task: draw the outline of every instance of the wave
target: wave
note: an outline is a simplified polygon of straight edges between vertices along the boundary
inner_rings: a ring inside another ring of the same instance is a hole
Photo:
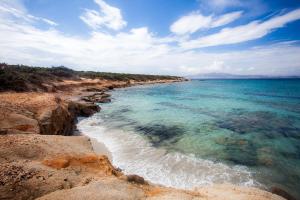
[[[78,128],[80,132],[105,144],[112,155],[112,161],[114,165],[122,169],[125,174],[136,174],[141,176],[153,183],[159,184],[171,187],[186,189],[192,189],[199,186],[204,186],[215,184],[229,183],[246,186],[260,186],[260,184],[253,179],[253,174],[245,166],[232,166],[203,159],[197,158],[193,155],[187,155],[176,152],[168,152],[162,148],[154,148],[145,138],[138,134],[133,132],[128,132],[116,129],[108,129],[102,125],[103,123],[98,114],[93,116],[82,120],[78,124]]]

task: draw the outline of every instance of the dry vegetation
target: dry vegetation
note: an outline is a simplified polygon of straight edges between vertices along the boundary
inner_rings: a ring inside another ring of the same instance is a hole
[[[15,91],[20,92],[36,90],[36,91],[43,90],[47,89],[45,85],[50,82],[60,82],[64,80],[79,80],[82,78],[97,79],[113,81],[144,81],[165,80],[180,79],[180,77],[171,76],[151,75],[135,74],[113,73],[103,72],[81,71],[75,71],[64,66],[48,68],[40,67],[31,67],[23,65],[9,65],[1,62],[0,67],[0,91]]]

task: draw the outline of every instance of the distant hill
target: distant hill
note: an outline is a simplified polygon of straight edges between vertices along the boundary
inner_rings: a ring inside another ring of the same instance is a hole
[[[64,80],[80,80],[80,78],[99,79],[111,81],[122,81],[126,82],[131,81],[138,81],[142,82],[158,80],[183,80],[182,77],[162,75],[154,75],[136,74],[114,73],[104,72],[82,71],[76,71],[62,66],[58,67],[47,68],[43,67],[34,67],[22,65],[9,65],[4,63],[0,63],[0,92],[5,91],[16,91],[20,92],[29,90],[29,88],[34,88],[37,90],[41,90],[46,89],[44,85],[53,82],[61,82]]]
[[[240,75],[225,73],[203,73],[205,74],[200,74],[187,76],[187,78],[192,79],[265,79],[282,78],[300,78],[300,76],[274,76],[256,75]]]

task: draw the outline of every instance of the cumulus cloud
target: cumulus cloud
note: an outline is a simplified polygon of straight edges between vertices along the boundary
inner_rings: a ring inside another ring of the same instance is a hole
[[[97,5],[98,5],[100,9],[99,11],[87,9],[85,9],[85,11],[80,17],[80,19],[84,22],[90,27],[95,30],[105,27],[114,30],[119,30],[123,28],[127,25],[127,21],[123,20],[121,12],[118,8],[111,6],[102,0],[94,0]]]
[[[191,34],[201,29],[204,29],[217,27],[225,25],[231,23],[241,17],[242,11],[237,11],[218,16],[220,17],[209,15],[211,16],[205,16],[201,14],[198,12],[194,12],[188,15],[182,17],[172,24],[170,28],[171,32],[172,32],[179,35],[187,34]]]
[[[40,29],[32,22],[22,18],[16,18],[11,12],[9,17],[6,11],[0,10],[0,56],[1,62],[39,66],[44,66],[63,65],[80,70],[86,70],[120,72],[185,75],[197,73],[218,72],[244,74],[300,74],[300,46],[293,43],[282,43],[275,45],[252,48],[246,50],[232,51],[228,51],[224,53],[216,52],[207,52],[204,50],[185,49],[175,44],[177,37],[170,37],[162,38],[151,32],[148,27],[144,27],[134,28],[128,31],[122,31],[112,34],[105,32],[94,30],[88,38],[83,38],[76,36],[70,36],[58,31],[55,27],[50,29]],[[288,21],[297,18],[298,10],[290,13],[272,18],[264,22],[255,22],[255,24],[264,24],[263,27],[278,27],[282,26]]]
[[[266,35],[275,29],[280,28],[286,25],[286,24],[294,21],[300,19],[300,9],[295,9],[297,10],[292,11],[280,16],[275,16],[268,20],[262,22],[260,21],[253,21],[247,24],[231,28],[223,28],[220,32],[196,39],[182,42],[181,46],[186,49],[191,49],[204,47],[221,45],[230,44],[234,44],[252,40],[260,38]]]

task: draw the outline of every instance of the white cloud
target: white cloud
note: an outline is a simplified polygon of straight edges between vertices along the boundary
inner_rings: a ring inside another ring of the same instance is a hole
[[[173,43],[177,38],[175,37],[161,38],[150,32],[147,27],[143,27],[132,29],[128,32],[122,31],[116,34],[112,34],[95,31],[92,32],[90,37],[86,38],[81,38],[77,36],[70,36],[60,32],[54,28],[47,30],[37,28],[34,23],[30,23],[23,19],[26,23],[20,23],[20,19],[15,17],[8,17],[1,14],[5,11],[0,10],[0,56],[1,62],[42,66],[65,65],[80,70],[108,71],[119,72],[165,74],[186,75],[197,73],[216,72],[243,74],[300,74],[300,47],[292,43],[283,43],[276,45],[222,53],[205,52],[204,50],[184,50]],[[253,22],[255,25],[262,24],[267,27],[278,27],[291,19],[297,17],[297,12],[279,17],[275,17],[265,22]]]
[[[104,1],[102,0],[94,0],[98,5],[100,9],[100,11],[99,12],[94,10],[86,9],[84,13],[80,16],[80,19],[93,29],[95,30],[104,27],[115,30],[119,30],[123,28],[127,25],[127,22],[123,20],[120,9],[117,8],[109,5]]]
[[[243,12],[241,11],[235,11],[237,12],[233,12],[225,14],[217,18],[213,21],[211,25],[212,27],[216,27],[223,26],[232,22],[240,18]]]
[[[210,16],[204,16],[198,13],[192,13],[190,14],[182,17],[172,24],[170,28],[171,31],[176,34],[181,35],[195,32],[201,28],[207,28],[210,26],[212,19],[212,17]]]
[[[223,28],[220,32],[196,39],[182,42],[181,46],[186,49],[191,49],[204,47],[221,45],[230,44],[234,44],[252,40],[260,38],[266,35],[276,28],[280,28],[286,25],[286,24],[294,21],[300,19],[300,8],[290,12],[283,15],[274,17],[266,21],[262,22],[258,21],[254,21],[247,24],[231,28]]]
[[[237,12],[233,12],[222,15],[218,17],[214,16],[204,16],[198,12],[194,12],[188,15],[182,17],[175,22],[171,25],[170,30],[174,33],[179,35],[190,34],[191,34],[201,29],[211,28],[216,27],[222,26],[230,23],[241,17],[242,12],[240,11],[235,11]]]
[[[46,18],[38,17],[28,14],[22,4],[17,1],[11,1],[3,0],[0,5],[0,16],[2,16],[4,18],[9,18],[13,17],[19,20],[23,20],[27,22],[43,22],[49,24],[47,25],[56,26],[59,25],[55,22]]]

